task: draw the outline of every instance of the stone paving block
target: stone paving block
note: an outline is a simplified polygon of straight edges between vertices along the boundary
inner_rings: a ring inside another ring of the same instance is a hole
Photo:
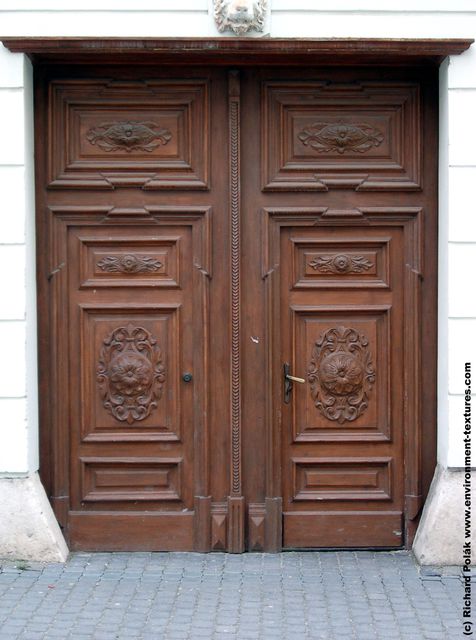
[[[332,640],[344,637],[350,640],[454,640],[461,635],[460,603],[462,590],[459,568],[419,568],[408,552],[295,552],[272,555],[256,554],[229,556],[225,554],[135,553],[72,554],[65,565],[36,565],[20,569],[13,563],[3,563],[0,568],[0,640],[149,640],[190,640],[232,638],[239,640]]]

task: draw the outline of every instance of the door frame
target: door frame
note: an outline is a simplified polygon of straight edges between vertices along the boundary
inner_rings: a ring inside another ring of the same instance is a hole
[[[89,64],[102,65],[110,63],[145,64],[168,63],[176,65],[264,65],[354,65],[399,66],[428,65],[434,69],[448,55],[456,55],[466,50],[471,44],[472,40],[339,40],[221,39],[105,39],[7,38],[2,41],[11,51],[27,53],[35,64]],[[408,487],[412,488],[406,508],[409,513],[406,544],[410,546],[418,524],[418,518],[426,497],[436,463],[436,369],[432,389],[425,388],[425,404],[432,404],[432,420],[427,421],[427,429],[432,435],[431,451],[423,466],[420,457],[420,445],[413,449],[407,439],[406,444],[407,454],[413,457]],[[281,546],[277,536],[269,532],[278,530],[280,516],[279,499],[273,489],[276,484],[272,466],[267,476],[265,551],[277,551]],[[51,494],[51,479],[49,473],[58,455],[43,407],[40,414],[40,473],[47,492]],[[237,529],[228,537],[230,551],[244,551],[244,519],[241,514],[236,520]],[[436,343],[423,340],[422,355],[423,370],[426,362],[436,362]],[[48,361],[48,350],[43,343],[44,334],[40,332],[39,363],[41,372]],[[40,399],[47,396],[47,383],[44,375],[40,381]],[[419,404],[421,392],[414,392],[411,402]],[[40,237],[37,246],[39,257],[45,250]],[[61,504],[55,507],[56,516],[62,521]],[[277,445],[269,435],[270,452]],[[420,428],[417,440],[420,444],[423,436]],[[36,132],[40,124],[36,109]],[[39,301],[43,288],[38,284]],[[437,239],[432,244],[437,254]],[[416,330],[414,322],[410,330]]]

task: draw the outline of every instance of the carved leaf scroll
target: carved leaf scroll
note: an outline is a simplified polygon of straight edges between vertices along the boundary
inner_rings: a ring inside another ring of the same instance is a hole
[[[86,136],[87,140],[93,145],[97,145],[102,151],[111,152],[121,150],[129,153],[133,151],[141,151],[152,152],[160,145],[165,145],[171,140],[172,136],[170,131],[153,122],[120,121],[122,122],[115,122],[103,123],[96,127],[89,130]]]
[[[127,421],[129,424],[146,419],[157,406],[157,401],[160,399],[165,378],[165,369],[162,362],[161,351],[157,344],[157,340],[144,328],[129,324],[125,327],[119,327],[104,339],[97,367],[97,381],[103,400],[103,407],[118,420],[122,422]]]
[[[299,133],[298,137],[302,144],[310,147],[319,153],[335,153],[342,154],[349,152],[365,153],[373,147],[379,147],[385,138],[381,131],[367,124],[328,123],[317,122],[305,128]]]
[[[128,274],[143,273],[149,273],[158,271],[163,265],[158,259],[144,256],[126,255],[122,256],[107,256],[98,261],[97,265],[102,271],[110,273],[124,273]]]
[[[368,347],[369,343],[364,334],[360,334],[354,329],[341,326],[327,330],[321,335],[314,345],[308,370],[308,379],[314,404],[323,415],[330,420],[337,421],[341,424],[346,421],[354,421],[365,412],[368,406],[369,393],[375,380],[375,372],[372,362],[372,357]]]
[[[362,256],[341,254],[337,254],[333,255],[321,255],[317,256],[308,263],[311,268],[322,273],[346,274],[349,273],[361,273],[368,270],[374,266],[374,263]]]

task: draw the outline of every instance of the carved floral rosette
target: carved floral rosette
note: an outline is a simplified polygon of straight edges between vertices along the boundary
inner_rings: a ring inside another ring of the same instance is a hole
[[[375,371],[373,366],[371,353],[368,347],[369,343],[364,334],[360,334],[354,329],[341,326],[324,331],[313,346],[308,372],[308,379],[314,404],[323,415],[330,420],[337,421],[341,424],[346,421],[354,421],[365,412],[368,406],[369,393],[375,380]]]
[[[165,381],[165,369],[162,361],[161,352],[156,340],[146,329],[130,324],[126,327],[119,327],[104,339],[97,367],[97,381],[103,400],[103,407],[119,421],[131,423],[143,420],[148,417],[157,406],[157,401],[161,398],[163,385]]]
[[[352,273],[361,273],[368,270],[374,266],[374,263],[362,256],[339,254],[335,255],[318,256],[308,263],[313,270],[325,273],[343,274]]]
[[[110,273],[120,273],[131,274],[156,272],[163,266],[162,262],[155,258],[144,256],[137,256],[130,254],[132,255],[116,256],[106,256],[99,261],[97,265],[101,270]]]

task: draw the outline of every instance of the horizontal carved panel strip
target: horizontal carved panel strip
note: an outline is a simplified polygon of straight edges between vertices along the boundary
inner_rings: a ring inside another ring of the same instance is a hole
[[[293,458],[294,500],[391,500],[391,458]]]
[[[313,256],[307,264],[312,269],[320,273],[344,274],[353,273],[362,273],[371,270],[375,273],[375,262],[363,255],[344,254],[322,254]]]
[[[357,81],[345,85],[321,80],[302,80],[298,81],[264,81],[264,101],[265,117],[262,130],[263,172],[262,184],[265,190],[326,191],[330,189],[381,190],[420,190],[420,179],[422,150],[419,132],[420,97],[419,84],[409,82]]]
[[[52,115],[50,121],[49,188],[83,188],[88,187],[112,189],[117,186],[153,189],[171,188],[208,189],[209,137],[208,125],[209,113],[208,80],[163,79],[157,80],[122,82],[118,80],[59,80],[51,83],[49,98]]]
[[[83,492],[83,502],[135,501],[161,501],[180,500],[180,480],[182,458],[133,458],[81,457]]]
[[[110,273],[123,273],[127,274],[144,273],[149,273],[158,271],[164,265],[159,259],[145,256],[136,256],[132,254],[128,254],[124,256],[107,256],[98,261],[97,264],[100,270]]]

